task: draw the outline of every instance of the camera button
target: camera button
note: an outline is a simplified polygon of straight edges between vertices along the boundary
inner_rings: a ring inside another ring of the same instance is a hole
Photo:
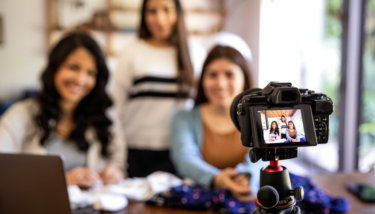
[[[327,124],[325,122],[321,122],[321,127],[323,130],[327,130]]]
[[[320,137],[320,141],[322,142],[326,142],[327,140],[327,136],[325,135],[321,136]]]

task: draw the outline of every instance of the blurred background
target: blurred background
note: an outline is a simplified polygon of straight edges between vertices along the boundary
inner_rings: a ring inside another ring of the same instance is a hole
[[[252,52],[252,64],[257,86],[262,88],[270,81],[287,81],[300,88],[306,88],[325,93],[334,100],[334,112],[330,118],[330,139],[328,144],[312,148],[300,148],[298,158],[281,162],[293,172],[307,175],[345,171],[358,171],[366,172],[375,170],[375,83],[375,37],[375,0],[181,0],[185,14],[185,19],[190,39],[200,43],[207,48],[213,36],[219,32],[230,32],[239,35],[247,42]],[[118,54],[124,50],[123,46],[135,39],[139,20],[141,0],[0,0],[0,104],[3,109],[13,101],[39,88],[39,74],[45,65],[47,51],[60,37],[66,31],[75,28],[82,28],[90,30],[106,52],[111,70],[115,67]]]

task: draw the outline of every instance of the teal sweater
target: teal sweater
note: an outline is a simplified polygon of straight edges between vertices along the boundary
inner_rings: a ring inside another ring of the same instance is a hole
[[[190,111],[179,111],[174,117],[172,123],[172,136],[171,157],[176,167],[177,171],[181,176],[190,178],[199,184],[205,187],[210,187],[213,177],[221,170],[204,161],[201,154],[202,140],[203,142],[202,123],[199,108],[195,108]],[[259,182],[260,170],[262,166],[266,166],[266,163],[259,161],[256,163],[251,163],[247,154],[244,162],[239,164],[235,167],[240,173],[246,172],[251,174],[252,176],[250,184],[254,194],[256,193],[259,188]]]

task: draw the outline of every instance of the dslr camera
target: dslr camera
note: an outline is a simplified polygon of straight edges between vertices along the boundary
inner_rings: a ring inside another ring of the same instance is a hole
[[[250,158],[252,162],[257,162],[260,158],[264,161],[288,159],[297,157],[297,148],[304,146],[314,146],[327,143],[329,135],[329,116],[333,111],[333,101],[323,93],[316,93],[311,90],[294,88],[291,83],[275,82],[271,82],[263,89],[249,89],[236,96],[231,106],[230,112],[232,120],[237,128],[241,133],[241,140],[243,145],[247,147],[251,147],[250,154]],[[281,121],[282,116],[287,120]]]

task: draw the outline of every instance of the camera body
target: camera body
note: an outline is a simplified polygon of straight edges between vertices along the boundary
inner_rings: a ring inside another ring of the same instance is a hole
[[[328,142],[329,132],[329,116],[333,111],[333,103],[331,99],[324,94],[305,89],[300,89],[293,87],[291,83],[271,82],[263,89],[251,89],[243,92],[236,97],[231,106],[231,118],[237,128],[241,133],[241,141],[244,146],[254,148],[254,152],[257,152],[259,157],[264,160],[285,159],[291,158],[297,156],[297,148],[303,146],[314,146]],[[282,115],[286,120],[282,121]]]

